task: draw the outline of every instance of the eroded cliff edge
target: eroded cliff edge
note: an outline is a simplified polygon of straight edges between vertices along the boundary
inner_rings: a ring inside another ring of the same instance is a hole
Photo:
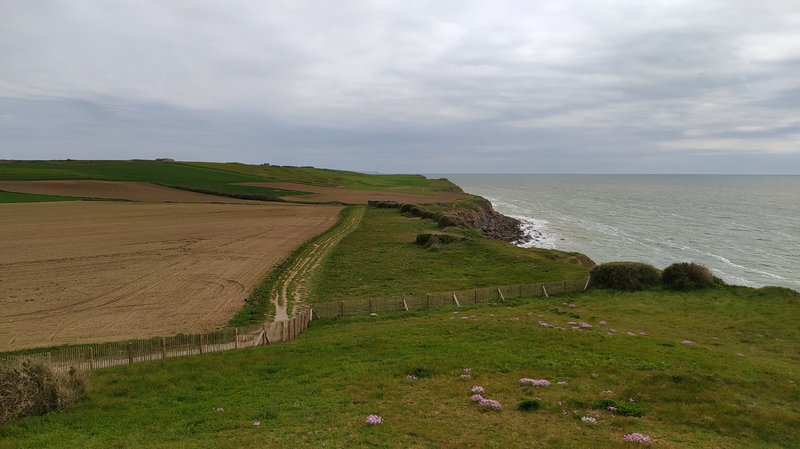
[[[507,241],[516,244],[526,243],[532,238],[523,231],[520,221],[514,218],[506,216],[494,210],[491,202],[483,198],[479,198],[472,202],[469,208],[455,207],[447,212],[465,221],[467,224],[481,232],[485,237],[494,239]]]

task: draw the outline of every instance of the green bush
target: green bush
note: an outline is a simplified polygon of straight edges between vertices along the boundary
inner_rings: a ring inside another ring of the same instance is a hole
[[[443,228],[450,227],[457,227],[464,226],[465,222],[459,218],[454,216],[448,215],[442,215],[438,221],[438,225]]]
[[[607,409],[617,415],[639,417],[643,416],[645,410],[643,406],[637,403],[625,402],[605,398],[594,402],[593,407],[598,408]]]
[[[401,205],[400,206],[400,212],[403,213],[409,212],[413,206],[412,204],[403,204]]]
[[[545,403],[540,399],[526,398],[521,401],[518,405],[518,409],[525,411],[537,410],[544,407]]]
[[[464,240],[464,238],[456,235],[431,232],[427,232],[418,234],[415,241],[418,244],[428,248],[435,248],[452,243],[456,241]]]
[[[683,263],[675,263],[664,269],[662,273],[662,282],[668,289],[685,291],[708,288],[714,286],[715,282],[715,278],[706,267],[698,264],[685,262]]]
[[[0,425],[12,420],[21,418],[41,415],[64,408],[76,402],[85,391],[86,381],[84,374],[73,369],[68,374],[57,374],[45,363],[26,360],[18,363],[10,363],[0,366]]]
[[[421,218],[425,219],[429,219],[433,218],[434,214],[433,212],[428,211],[424,211],[421,216]]]
[[[423,215],[424,210],[416,206],[414,206],[410,208],[409,213],[414,216],[419,217]]]
[[[652,266],[647,264],[635,262],[612,262],[599,265],[593,268],[590,273],[591,279],[591,286],[597,288],[607,288],[626,291],[634,291],[647,289],[658,285],[660,278],[660,274],[659,270]]]

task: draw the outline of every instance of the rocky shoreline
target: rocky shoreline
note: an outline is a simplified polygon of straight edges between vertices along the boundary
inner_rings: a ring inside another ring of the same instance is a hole
[[[472,227],[479,231],[484,237],[510,242],[514,244],[521,244],[529,242],[532,238],[523,230],[522,223],[518,220],[514,218],[506,216],[494,210],[492,203],[485,199],[481,199],[473,209],[456,209],[451,211],[452,214],[463,220]]]

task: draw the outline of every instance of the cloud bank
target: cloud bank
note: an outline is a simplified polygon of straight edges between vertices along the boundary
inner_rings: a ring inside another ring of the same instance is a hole
[[[420,1],[386,2],[258,1],[33,1],[6,3],[0,22],[0,159],[115,159],[169,157],[180,159],[304,165],[390,172],[800,173],[800,4],[794,1],[599,1],[519,2]]]

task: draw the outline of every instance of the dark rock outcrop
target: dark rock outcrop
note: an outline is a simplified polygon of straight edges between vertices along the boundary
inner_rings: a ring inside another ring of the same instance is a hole
[[[490,202],[484,199],[480,199],[474,207],[469,209],[459,208],[451,209],[448,213],[462,219],[468,224],[482,233],[485,237],[500,240],[511,242],[517,244],[526,242],[530,240],[530,236],[526,235],[522,229],[520,221],[511,217],[506,216],[494,210]]]

